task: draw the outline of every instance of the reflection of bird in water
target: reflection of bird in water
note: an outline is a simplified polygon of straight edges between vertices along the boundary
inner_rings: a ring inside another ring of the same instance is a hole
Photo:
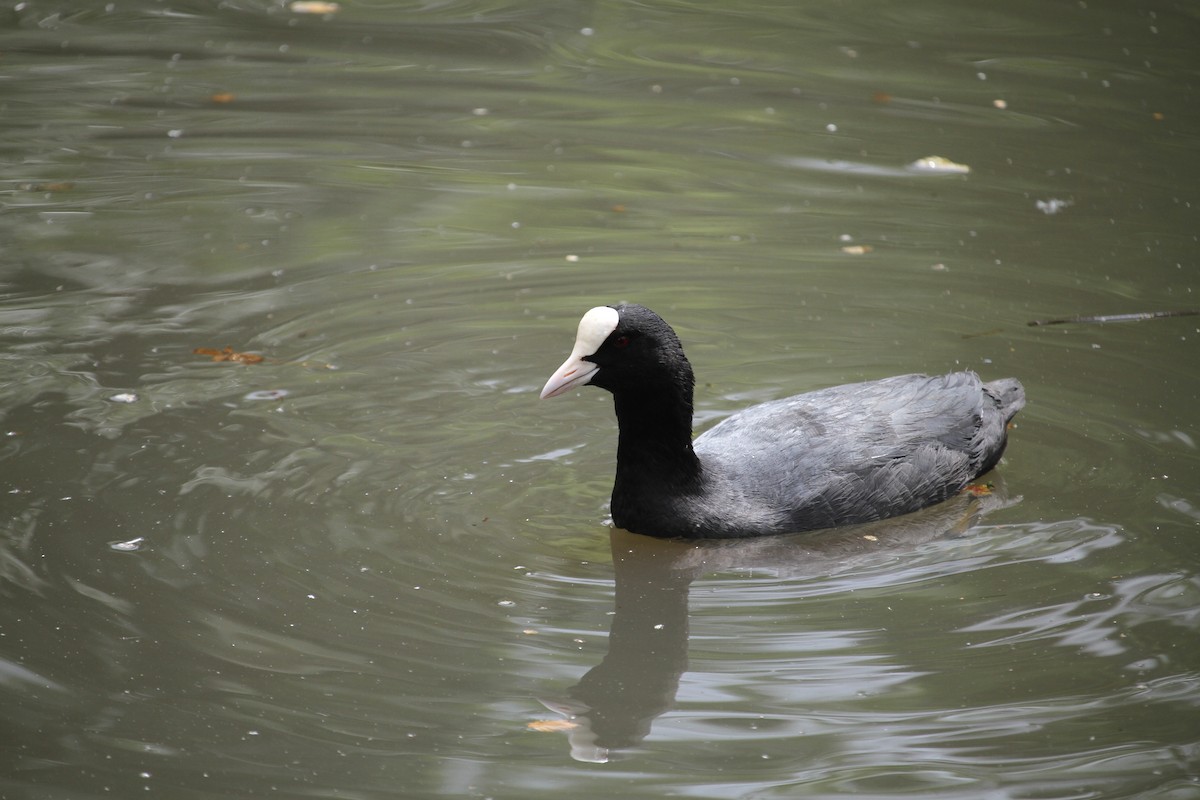
[[[796,535],[702,542],[654,539],[614,529],[611,540],[615,578],[615,609],[606,657],[568,690],[566,699],[541,699],[544,706],[563,716],[573,759],[600,763],[609,760],[612,751],[633,747],[647,736],[654,720],[674,705],[678,684],[688,665],[688,598],[690,585],[696,579],[715,572],[751,570],[798,578],[871,571],[922,544],[942,538],[962,535],[988,511],[1020,502],[1006,498],[1001,485],[988,490],[962,493],[950,501],[904,517],[829,531]]]
[[[551,397],[586,384],[612,391],[620,430],[612,508],[613,521],[621,528],[650,535],[687,538],[743,537],[836,527],[904,515],[951,497],[998,463],[1007,442],[1007,424],[1025,404],[1023,388],[1014,378],[984,383],[972,372],[939,376],[909,375],[825,389],[758,405],[736,413],[692,441],[693,372],[675,332],[661,317],[640,305],[595,307],[582,317],[572,354],[546,383],[541,397]]]

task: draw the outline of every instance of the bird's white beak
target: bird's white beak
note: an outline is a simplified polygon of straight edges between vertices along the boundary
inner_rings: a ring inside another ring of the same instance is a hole
[[[588,383],[591,377],[598,371],[599,366],[584,359],[595,353],[614,330],[619,322],[619,314],[615,309],[605,306],[590,309],[580,321],[576,340],[571,354],[549,379],[541,391],[540,398],[544,399],[557,396]]]
[[[582,356],[574,353],[562,364],[548,380],[541,392],[540,398],[545,399],[557,396],[579,386],[585,385],[593,374],[598,371],[598,365],[584,360]]]

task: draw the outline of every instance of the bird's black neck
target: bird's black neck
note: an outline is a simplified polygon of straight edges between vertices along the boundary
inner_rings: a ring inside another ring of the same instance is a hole
[[[698,486],[701,474],[701,465],[692,448],[692,407],[691,386],[677,387],[668,385],[654,390],[622,393],[614,397],[619,429],[616,482],[618,490],[624,486],[657,485],[685,492]]]

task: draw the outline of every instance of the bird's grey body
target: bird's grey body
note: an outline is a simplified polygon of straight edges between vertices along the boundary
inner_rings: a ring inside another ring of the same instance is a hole
[[[623,528],[632,524],[689,537],[732,537],[807,530],[866,522],[911,512],[950,497],[995,465],[1004,450],[1007,424],[1025,402],[1019,383],[1006,379],[985,384],[972,372],[962,372],[939,376],[909,375],[829,388],[757,405],[728,417],[695,439],[693,448],[701,466],[700,490],[685,492],[664,507],[664,496],[649,484],[652,494],[647,496],[640,481],[618,481],[613,497],[614,521]]]
[[[574,353],[545,386],[543,397],[553,396],[577,385],[594,384],[613,392],[619,426],[617,466],[612,501],[613,521],[622,528],[650,535],[693,538],[741,537],[808,530],[866,522],[912,512],[952,496],[998,463],[1007,443],[1007,425],[1025,403],[1023,388],[1014,378],[984,383],[972,371],[939,376],[907,375],[833,387],[757,405],[734,414],[691,441],[693,373],[672,328],[653,312],[635,304],[592,309],[581,323]]]

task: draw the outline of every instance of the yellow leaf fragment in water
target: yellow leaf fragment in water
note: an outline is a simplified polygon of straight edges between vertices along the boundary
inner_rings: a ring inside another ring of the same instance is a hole
[[[63,192],[72,190],[75,186],[74,182],[65,181],[61,182],[39,183],[20,183],[17,188],[23,191],[52,193],[57,192]]]
[[[262,355],[234,351],[231,347],[228,346],[221,350],[213,348],[194,348],[193,353],[199,355],[205,355],[211,357],[213,362],[222,362],[226,361],[245,364],[254,364],[261,363],[264,359]]]
[[[340,11],[340,5],[335,2],[330,2],[327,0],[294,0],[294,2],[290,3],[289,8],[293,13],[306,14],[332,14]]]
[[[527,729],[540,732],[563,732],[572,730],[578,727],[578,724],[567,720],[537,720],[527,723]]]

